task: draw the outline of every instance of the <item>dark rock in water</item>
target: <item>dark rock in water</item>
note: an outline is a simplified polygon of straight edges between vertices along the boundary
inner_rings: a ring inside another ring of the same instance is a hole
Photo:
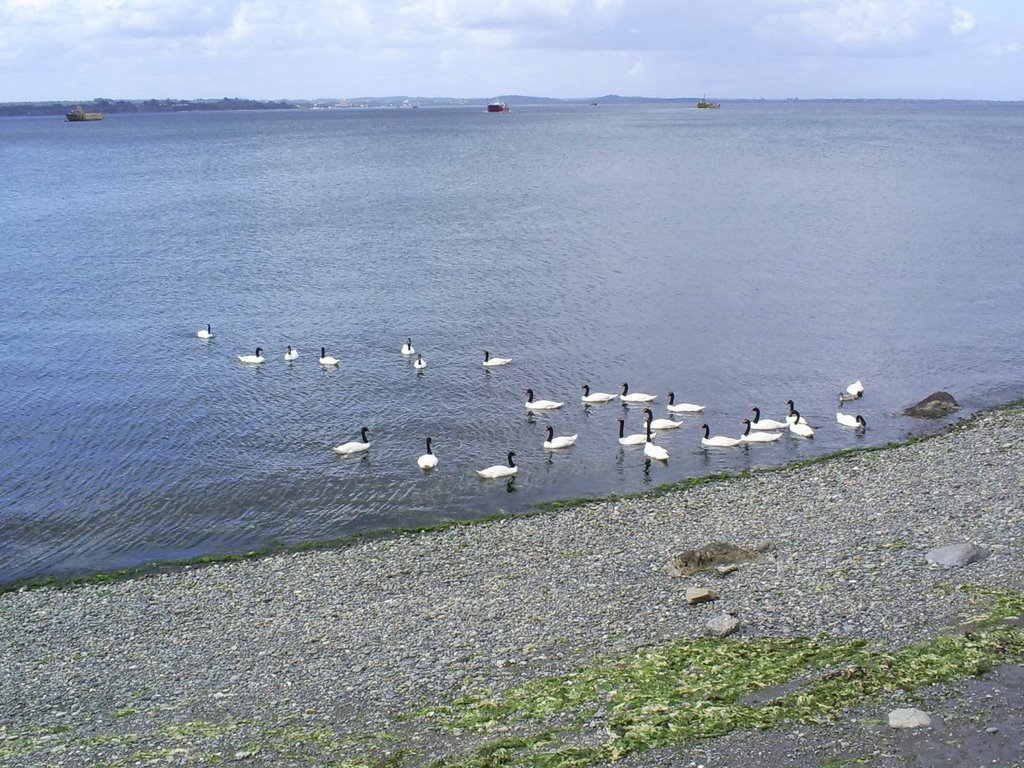
[[[943,391],[937,391],[904,411],[905,415],[926,418],[938,418],[949,414],[961,408],[952,395]]]
[[[722,542],[713,542],[697,549],[688,550],[673,557],[665,566],[665,570],[670,576],[679,577],[711,569],[723,564],[736,564],[756,561],[760,559],[759,553],[753,550]]]

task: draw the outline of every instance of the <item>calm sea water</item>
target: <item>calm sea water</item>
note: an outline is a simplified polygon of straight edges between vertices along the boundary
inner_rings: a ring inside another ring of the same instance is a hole
[[[0,581],[116,568],[149,561],[340,537],[354,532],[526,509],[538,501],[633,491],[710,472],[783,463],[852,446],[877,444],[940,427],[901,416],[902,408],[936,389],[947,389],[970,411],[1022,396],[1024,364],[1020,287],[1024,282],[1024,105],[939,103],[745,103],[707,112],[678,106],[522,107],[504,115],[456,109],[112,116],[100,123],[69,124],[55,119],[1,119],[0,380]],[[667,390],[708,409],[657,439],[672,455],[664,466],[617,444],[617,417],[641,432],[638,407],[580,405],[580,384],[615,393],[626,380],[632,389],[659,394],[654,415],[663,417]],[[780,420],[789,397],[818,430],[812,442],[786,436],[776,444],[710,452],[699,447],[699,424],[736,436],[752,404]],[[865,415],[870,429],[861,438],[835,424],[836,394],[857,378],[867,393],[847,410]],[[521,471],[513,483],[479,480],[474,470],[503,461],[508,450],[517,451]],[[330,446],[355,438],[365,424],[373,442],[368,456],[338,458]],[[540,447],[549,422],[559,434],[579,433],[577,447],[550,455]],[[526,387],[566,407],[532,417],[523,406]],[[441,466],[426,475],[414,465],[430,435]],[[429,364],[421,373],[398,350],[408,336]],[[505,369],[483,369],[483,349],[514,359]],[[322,370],[315,360],[322,345],[343,361],[337,370]],[[267,353],[261,368],[237,362],[259,344]],[[281,360],[287,343],[301,352],[293,365]],[[209,321],[215,339],[195,338]]]

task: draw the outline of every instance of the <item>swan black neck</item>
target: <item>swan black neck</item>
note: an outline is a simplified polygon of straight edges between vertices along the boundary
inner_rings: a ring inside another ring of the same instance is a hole
[[[760,417],[760,413],[759,408],[755,406],[750,409],[754,415],[752,422],[756,424]]]
[[[653,418],[653,411],[649,408],[644,408],[643,412],[645,419],[645,421],[650,422]]]
[[[262,351],[263,351],[261,347],[257,347],[255,351],[255,356],[258,357],[261,355]]]
[[[800,419],[800,413],[794,409],[791,408],[790,413],[789,411],[789,416],[794,418],[795,423],[798,423]]]
[[[549,424],[546,429],[548,437],[548,441],[550,442],[553,438],[553,427]]]
[[[750,435],[751,425],[751,421],[748,419],[744,419],[743,422],[745,426],[744,436]]]
[[[513,468],[516,466],[514,460],[515,452],[509,452],[507,458],[507,462],[509,467]]]
[[[207,327],[207,333],[212,333],[212,329],[211,324],[208,324]]]
[[[628,383],[623,382],[621,386],[621,392],[622,396],[624,396],[628,394]]]
[[[619,429],[619,437],[620,439],[625,436],[624,435],[624,419],[619,418],[621,419],[618,419]]]
[[[321,358],[327,357],[326,356],[326,351],[325,347],[322,347],[321,350]]]
[[[582,387],[583,393],[585,397],[590,395],[590,390],[589,385],[585,384]]]
[[[484,362],[486,362],[490,359],[490,355],[489,351],[485,350],[484,353]]]
[[[650,418],[647,418],[645,422],[646,428],[646,442],[652,442],[651,422]]]
[[[368,436],[367,438],[368,428],[366,427],[362,427],[361,430],[361,438],[364,443],[368,442]]]
[[[526,392],[527,398],[527,402],[531,402],[532,403],[534,398],[534,394],[532,389],[527,389]]]
[[[427,454],[432,454],[431,443],[432,441],[430,437],[426,437],[426,450]]]
[[[674,405],[674,392],[669,390],[668,395],[668,404],[669,406]]]
[[[704,437],[707,438],[709,437],[709,426],[705,423],[706,424],[702,424],[702,428]]]

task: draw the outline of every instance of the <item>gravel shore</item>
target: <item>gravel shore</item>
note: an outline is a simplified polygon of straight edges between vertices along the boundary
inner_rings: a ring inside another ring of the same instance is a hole
[[[366,734],[394,733],[411,766],[458,753],[464,738],[414,728],[397,716],[478,689],[500,689],[673,638],[702,636],[709,618],[729,610],[743,623],[735,638],[826,636],[907,644],[945,632],[978,609],[979,596],[956,585],[1024,589],[1024,493],[1020,409],[985,412],[934,438],[897,448],[849,454],[806,466],[707,483],[664,494],[595,502],[530,516],[351,544],[343,548],[176,570],[121,582],[56,589],[19,590],[0,597],[0,766],[173,765],[324,765],[360,755]],[[631,756],[619,765],[820,765],[864,755],[870,765],[1023,765],[1020,705],[1024,673],[1016,666],[998,669],[991,679],[935,688],[923,694],[938,724],[924,735],[892,732],[878,725],[901,698],[865,706],[834,726],[747,733]],[[764,558],[722,578],[708,573],[673,579],[663,569],[674,553],[714,541],[774,545]],[[973,542],[991,551],[989,558],[962,568],[938,569],[924,560],[929,549],[957,542]],[[689,586],[711,586],[721,596],[714,604],[688,605],[684,594]]]

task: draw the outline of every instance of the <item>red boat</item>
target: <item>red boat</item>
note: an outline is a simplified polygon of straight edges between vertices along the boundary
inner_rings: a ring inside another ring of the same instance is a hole
[[[487,107],[487,112],[508,112],[510,108],[507,104],[499,100],[492,101]]]

